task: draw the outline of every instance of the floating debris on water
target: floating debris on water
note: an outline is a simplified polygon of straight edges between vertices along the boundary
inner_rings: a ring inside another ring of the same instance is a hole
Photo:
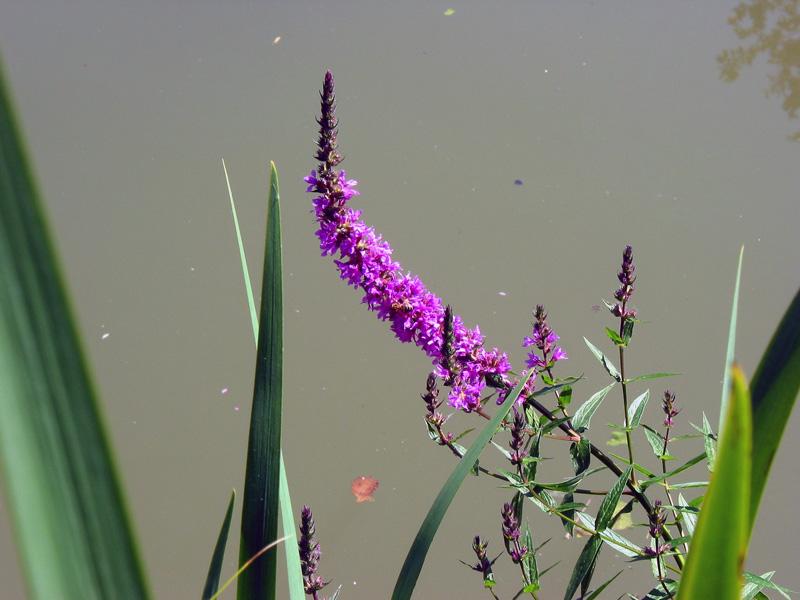
[[[361,477],[357,477],[352,483],[351,490],[356,497],[356,502],[373,501],[372,495],[379,485],[377,480],[368,476],[363,476]]]

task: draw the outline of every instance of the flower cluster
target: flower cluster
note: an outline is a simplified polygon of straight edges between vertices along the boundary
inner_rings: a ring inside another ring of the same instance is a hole
[[[512,560],[515,564],[519,563],[528,551],[527,547],[520,544],[519,540],[521,536],[521,532],[519,528],[519,523],[515,515],[513,506],[509,503],[505,503],[501,513],[503,518],[502,531],[504,537],[506,548]]]
[[[311,511],[309,507],[304,506],[301,512],[300,539],[298,543],[301,563],[301,569],[304,581],[304,587],[305,593],[317,599],[317,593],[330,582],[323,582],[321,577],[317,576],[316,573],[321,554],[318,543],[314,541],[315,525]]]
[[[668,544],[660,544],[659,542],[664,533],[664,528],[666,521],[666,514],[664,510],[661,506],[661,501],[657,499],[654,503],[654,510],[649,516],[649,535],[653,541],[651,545],[643,549],[646,556],[657,557],[662,555],[669,551],[670,547]]]
[[[609,304],[612,313],[616,316],[626,320],[635,318],[636,310],[627,310],[627,303],[630,299],[634,290],[633,284],[637,278],[634,275],[635,267],[633,260],[632,246],[627,246],[623,254],[623,259],[620,272],[618,274],[618,278],[622,286],[615,292],[614,296],[618,303],[612,307]]]
[[[533,345],[541,351],[541,356],[533,352],[528,353],[528,357],[526,360],[527,367],[532,368],[550,369],[556,361],[568,359],[566,353],[561,347],[554,347],[554,343],[560,338],[555,334],[546,322],[547,314],[544,309],[543,305],[537,305],[534,314],[535,321],[533,325],[533,332],[532,337],[524,337],[523,347],[527,347]]]
[[[489,582],[494,580],[492,569],[492,567],[495,561],[489,559],[486,553],[488,542],[482,541],[480,537],[476,536],[473,541],[473,549],[479,561],[474,565],[468,565],[475,571],[481,572],[485,581]]]
[[[354,188],[357,182],[346,178],[344,171],[335,170],[342,159],[337,150],[334,88],[333,75],[328,71],[321,94],[322,117],[318,119],[320,133],[316,157],[319,161],[318,168],[303,180],[308,184],[307,191],[318,194],[313,203],[319,229],[317,233],[323,256],[339,254],[335,261],[342,279],[364,293],[362,302],[382,320],[388,321],[396,337],[404,342],[413,342],[434,359],[436,376],[452,381],[452,388],[448,395],[448,403],[455,408],[470,412],[481,408],[481,394],[488,380],[505,390],[512,386],[506,375],[512,370],[506,355],[495,349],[488,351],[483,346],[484,338],[478,327],[469,330],[458,316],[453,317],[452,343],[448,351],[452,356],[447,369],[443,364],[443,336],[445,312],[441,299],[426,289],[418,277],[403,272],[399,263],[393,260],[391,246],[361,220],[361,211],[347,207],[347,201],[359,193]]]
[[[510,446],[512,450],[510,454],[510,461],[512,465],[521,465],[528,452],[524,449],[525,441],[525,427],[526,423],[524,415],[522,414],[514,407],[514,417],[511,429],[511,437]]]
[[[662,409],[666,416],[664,422],[664,426],[668,429],[674,427],[674,418],[681,410],[674,408],[675,394],[668,391],[664,391],[664,397],[662,400]]]

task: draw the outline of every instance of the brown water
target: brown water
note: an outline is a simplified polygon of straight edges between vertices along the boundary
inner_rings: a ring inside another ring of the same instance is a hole
[[[607,384],[581,336],[601,344],[611,317],[591,308],[612,297],[622,249],[633,245],[638,277],[634,301],[642,319],[627,361],[629,372],[681,371],[682,377],[653,383],[652,392],[677,391],[683,431],[705,411],[716,425],[728,318],[739,247],[745,245],[737,358],[750,375],[800,280],[798,145],[788,140],[800,127],[782,108],[783,96],[763,94],[779,69],[762,54],[731,83],[721,82],[718,56],[742,43],[728,22],[736,3],[454,3],[275,3],[269,7],[188,3],[120,5],[68,2],[0,5],[0,46],[97,380],[156,598],[198,597],[231,488],[241,489],[254,349],[221,163],[227,161],[256,287],[260,274],[269,160],[277,162],[282,192],[286,316],[285,457],[295,510],[311,504],[323,553],[320,571],[351,599],[388,598],[413,535],[455,461],[427,439],[420,399],[430,362],[417,349],[397,342],[339,279],[330,259],[320,259],[303,178],[312,168],[319,91],[326,68],[336,75],[344,169],[359,182],[358,206],[395,249],[395,257],[487,336],[487,345],[507,350],[521,369],[532,306],[543,302],[570,358],[562,374],[586,374],[575,402]],[[476,533],[490,540],[490,553],[502,551],[499,511],[509,494],[484,477],[467,481],[436,539],[416,597],[487,597],[477,576],[456,560],[474,561],[469,544]],[[795,436],[788,434],[761,509],[748,567],[758,573],[777,568],[776,582],[800,590],[794,550],[798,522],[786,515],[798,487]],[[531,526],[538,543],[553,537],[540,558],[541,567],[563,560],[544,580],[545,598],[560,597],[582,542],[563,540],[559,524],[530,509]],[[606,549],[595,579],[624,570],[608,597],[649,590],[649,572],[638,574]],[[23,598],[4,504],[0,508],[2,598]],[[349,482],[367,474],[381,481],[373,502],[355,503]],[[594,421],[593,441],[602,446],[608,434],[602,423],[619,419],[618,394]],[[517,588],[517,575],[500,566],[498,593],[508,599]],[[236,544],[231,544],[225,574],[235,571]],[[647,419],[655,425],[662,419],[654,401]],[[628,535],[644,545],[645,529]],[[454,429],[479,425],[466,417]]]

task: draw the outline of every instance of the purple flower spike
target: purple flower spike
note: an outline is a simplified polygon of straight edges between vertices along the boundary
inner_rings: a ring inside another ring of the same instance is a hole
[[[359,193],[354,188],[356,181],[346,179],[345,172],[335,170],[342,159],[337,149],[334,86],[332,73],[327,72],[321,96],[322,115],[318,120],[320,131],[316,157],[319,162],[317,169],[303,179],[308,185],[307,191],[318,195],[313,201],[315,217],[319,225],[318,235],[322,256],[339,254],[335,262],[343,280],[363,292],[362,302],[383,321],[388,321],[396,337],[404,342],[412,342],[424,350],[433,360],[436,375],[453,384],[447,400],[452,407],[470,412],[481,408],[481,395],[487,380],[500,383],[502,388],[510,388],[512,384],[506,377],[511,368],[506,355],[495,349],[488,351],[483,347],[484,337],[477,326],[474,330],[466,328],[458,316],[452,318],[452,339],[447,355],[443,354],[443,339],[445,311],[441,300],[428,290],[416,276],[402,273],[401,265],[392,259],[392,247],[361,220],[361,212],[348,207],[346,202]]]
[[[623,319],[633,319],[636,315],[636,310],[627,310],[627,303],[630,299],[634,290],[633,284],[636,279],[634,274],[635,268],[633,261],[632,247],[628,245],[623,253],[623,259],[620,272],[618,274],[618,278],[622,286],[615,292],[614,297],[618,302],[611,310],[612,314]]]
[[[546,320],[547,316],[543,305],[538,305],[533,313],[535,320],[533,324],[533,330],[532,337],[525,337],[523,343],[523,347],[527,347],[533,345],[540,351],[540,356],[534,352],[528,353],[528,357],[526,361],[527,366],[532,369],[539,368],[543,370],[549,370],[558,360],[565,360],[568,358],[565,351],[560,347],[555,346],[555,343],[559,338],[548,325]]]
[[[316,593],[331,582],[323,582],[322,578],[316,575],[317,569],[321,554],[319,544],[314,540],[315,530],[315,525],[311,511],[309,507],[304,506],[301,512],[300,539],[298,543],[305,593],[317,597]]]
[[[501,512],[503,519],[502,530],[507,551],[515,564],[519,563],[528,551],[526,546],[520,545],[519,540],[521,536],[521,532],[519,528],[519,523],[514,513],[513,506],[509,503],[505,503]]]

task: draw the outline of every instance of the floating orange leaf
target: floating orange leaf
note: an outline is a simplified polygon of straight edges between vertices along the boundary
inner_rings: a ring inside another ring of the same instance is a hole
[[[352,482],[351,489],[356,498],[356,502],[373,501],[372,495],[379,485],[377,480],[368,476],[361,476],[363,477],[358,477]]]

